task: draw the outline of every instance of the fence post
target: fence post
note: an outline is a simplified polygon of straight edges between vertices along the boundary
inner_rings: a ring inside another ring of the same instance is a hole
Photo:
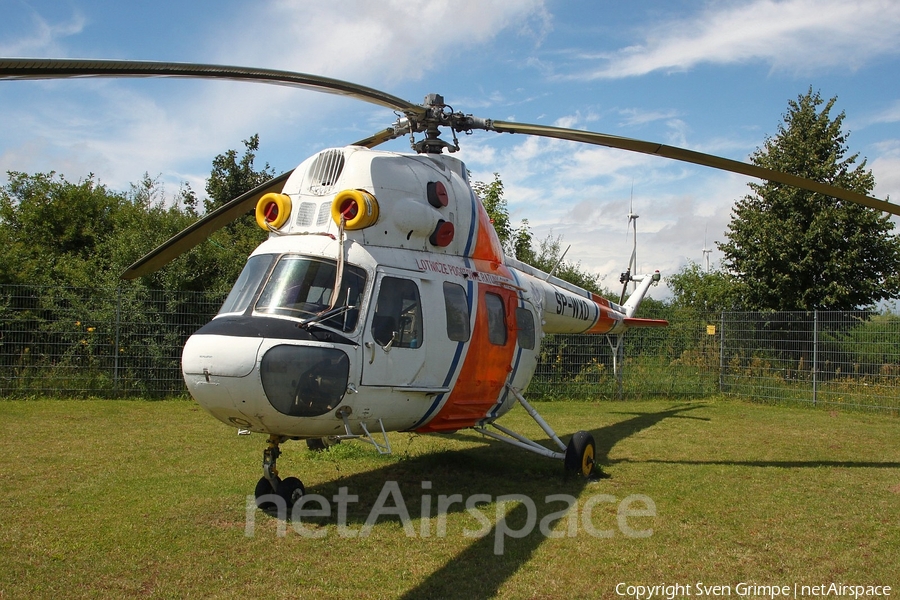
[[[813,393],[813,401],[814,405],[817,405],[817,360],[818,338],[818,311],[814,309],[813,330],[813,359],[812,363]]]
[[[724,379],[725,359],[724,361],[725,353],[725,311],[722,311],[720,318],[720,350],[719,381],[719,392],[724,394]]]
[[[115,328],[114,368],[114,396],[119,397],[119,359],[120,337],[121,293],[121,283],[116,288],[116,305]]]

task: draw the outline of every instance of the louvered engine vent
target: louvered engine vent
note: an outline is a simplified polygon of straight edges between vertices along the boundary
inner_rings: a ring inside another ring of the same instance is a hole
[[[332,193],[344,166],[344,156],[342,150],[334,149],[321,152],[315,159],[310,167],[305,179],[306,193],[322,196]]]

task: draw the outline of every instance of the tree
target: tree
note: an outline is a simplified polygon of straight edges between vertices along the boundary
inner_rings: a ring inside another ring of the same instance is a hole
[[[563,251],[561,243],[562,237],[550,234],[538,244],[537,249],[534,248],[533,238],[527,219],[523,219],[518,229],[513,227],[510,220],[507,203],[504,197],[504,187],[499,174],[494,172],[494,180],[490,183],[474,181],[472,187],[482,203],[500,240],[505,253],[523,262],[546,272],[553,270],[553,274],[563,280],[599,294],[605,293],[600,286],[600,277],[583,271],[579,263],[563,261],[557,266]]]
[[[729,274],[719,270],[707,271],[703,270],[697,262],[691,262],[675,274],[666,277],[666,283],[673,293],[672,306],[677,307],[692,308],[703,313],[734,309],[738,302],[738,296],[737,289],[732,278]]]
[[[717,244],[724,254],[723,266],[737,281],[744,306],[749,309],[815,310],[847,310],[870,305],[900,294],[900,242],[892,233],[893,225],[887,216],[856,204],[773,182],[748,184],[754,192],[737,201],[726,235],[729,241]],[[848,155],[847,134],[842,131],[843,112],[832,118],[831,113],[837,98],[825,102],[811,89],[791,102],[776,136],[769,138],[750,158],[754,164],[871,195],[875,183],[871,170],[865,169],[866,161],[856,164],[858,154]]]
[[[551,233],[538,244],[538,250],[532,253],[533,259],[529,264],[545,272],[551,272],[558,278],[600,295],[608,294],[601,288],[599,275],[587,273],[582,268],[579,262],[572,263],[565,260],[560,261],[565,250],[562,246],[562,235],[555,236]]]
[[[219,154],[213,159],[211,172],[206,184],[208,198],[204,200],[204,205],[207,212],[211,212],[233,199],[272,178],[275,174],[268,163],[260,170],[254,169],[254,164],[259,145],[259,134],[254,134],[251,138],[242,142],[246,148],[243,155],[238,161],[236,149],[229,149],[223,154]]]
[[[507,203],[504,197],[504,187],[499,175],[495,172],[493,181],[489,183],[475,181],[472,185],[473,190],[481,200],[501,243],[502,248],[506,254],[528,264],[533,264],[535,254],[532,245],[532,236],[527,219],[523,219],[521,224],[518,228],[514,228],[511,223]]]
[[[0,283],[31,285],[96,285],[109,269],[109,257],[103,250],[107,241],[119,229],[119,214],[129,206],[126,195],[109,190],[92,176],[73,184],[53,172],[30,175],[18,172],[8,172],[8,182],[0,191]]]
[[[75,183],[53,172],[33,174],[9,172],[7,183],[0,188],[0,284],[53,285],[80,287],[117,286],[120,274],[137,259],[191,224],[198,216],[198,198],[189,185],[183,184],[174,198],[168,196],[159,180],[146,174],[125,193],[110,190],[92,175]],[[250,253],[267,236],[256,224],[254,216],[249,215],[215,233],[209,242],[200,245],[164,269],[143,278],[132,286],[155,289],[224,292],[232,285]],[[209,197],[202,202],[206,210],[211,211],[272,177],[269,165],[258,171],[254,167],[255,154],[259,146],[258,134],[243,142],[246,148],[242,157],[233,149],[215,157],[207,187]]]
[[[254,165],[259,145],[259,134],[254,134],[249,140],[242,140],[246,150],[239,160],[237,150],[231,149],[213,159],[211,172],[206,184],[207,198],[203,201],[207,213],[212,211],[272,178],[276,175],[267,162],[262,169],[257,170]],[[214,286],[227,289],[235,282],[249,255],[267,237],[268,233],[260,229],[252,213],[248,213],[215,233],[206,245],[215,247],[213,264],[206,264],[206,287],[210,289]]]
[[[512,241],[512,246],[513,254],[517,259],[529,264],[535,264],[536,256],[533,246],[533,240],[528,221],[527,219],[523,219],[520,227],[514,231],[514,237]]]
[[[499,238],[504,251],[508,250],[510,239],[514,233],[510,221],[507,203],[503,196],[504,187],[499,175],[495,172],[493,181],[489,183],[477,181],[472,184],[473,190],[480,199]]]

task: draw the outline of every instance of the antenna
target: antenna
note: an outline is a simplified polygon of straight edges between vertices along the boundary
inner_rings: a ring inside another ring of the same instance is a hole
[[[559,258],[550,271],[544,281],[549,281],[550,278],[555,272],[562,262],[566,254],[571,247],[569,244],[566,249]]]
[[[710,267],[710,258],[711,250],[707,246],[707,242],[708,226],[707,224],[704,239],[704,244],[702,252],[706,262],[706,270],[708,274]]]

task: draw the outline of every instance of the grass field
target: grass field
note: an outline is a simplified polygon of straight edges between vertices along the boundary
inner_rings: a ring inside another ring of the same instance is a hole
[[[701,402],[539,402],[537,408],[564,437],[581,428],[591,430],[598,443],[598,459],[608,477],[590,482],[562,474],[562,464],[465,433],[443,437],[392,434],[393,456],[381,456],[361,442],[344,443],[325,453],[310,453],[302,442],[285,443],[279,465],[282,475],[300,475],[309,493],[322,496],[332,509],[332,515],[285,523],[246,506],[259,475],[264,436],[239,436],[188,401],[0,401],[0,598],[186,597],[243,598],[617,598],[616,585],[683,584],[696,597],[698,584],[728,586],[736,597],[741,585],[889,585],[900,594],[900,419],[890,416],[765,406],[713,399]],[[546,438],[519,408],[505,418],[507,425],[542,440]],[[337,524],[340,487],[359,501],[346,503],[346,523]],[[553,493],[578,498],[565,517],[566,501],[545,499]],[[439,496],[461,498],[438,517]],[[367,517],[383,508],[366,537],[361,536]],[[530,501],[497,503],[498,497],[524,494]],[[383,514],[398,511],[398,496],[411,518]]]

